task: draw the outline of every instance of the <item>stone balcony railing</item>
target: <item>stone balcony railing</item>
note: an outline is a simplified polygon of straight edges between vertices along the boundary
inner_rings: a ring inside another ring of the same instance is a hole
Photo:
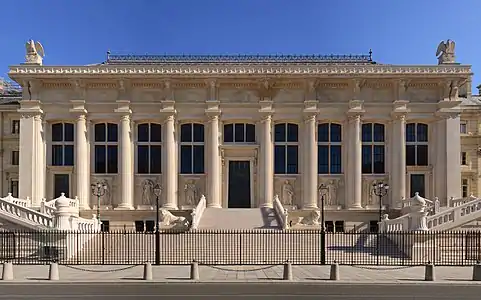
[[[40,212],[48,215],[53,216],[54,215],[56,210],[55,205],[57,200],[61,198],[63,198],[68,199],[69,203],[70,210],[75,214],[78,215],[79,213],[79,201],[77,197],[73,199],[65,197],[65,193],[61,193],[61,196],[55,199],[48,201],[45,200],[47,199],[42,199],[40,207]]]

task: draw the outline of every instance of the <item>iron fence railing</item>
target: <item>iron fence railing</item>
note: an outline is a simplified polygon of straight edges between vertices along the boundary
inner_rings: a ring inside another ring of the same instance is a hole
[[[439,265],[453,266],[472,265],[481,259],[481,232],[410,232],[388,233],[350,232],[328,232],[322,235],[320,230],[291,230],[283,231],[261,230],[198,230],[189,232],[169,231],[161,232],[159,245],[155,244],[155,234],[151,232],[137,232],[123,231],[86,233],[88,232],[42,231],[29,232],[24,231],[0,232],[0,259],[18,264],[44,264],[56,261],[62,264],[90,265],[95,264],[142,264],[148,262],[153,264],[170,265],[190,264],[194,259],[201,264],[224,265],[268,265],[281,264],[287,261],[299,265],[315,265],[337,263],[345,265],[423,265],[429,262]],[[155,256],[156,248],[160,255],[157,262]],[[325,249],[321,248],[323,238],[325,238]]]

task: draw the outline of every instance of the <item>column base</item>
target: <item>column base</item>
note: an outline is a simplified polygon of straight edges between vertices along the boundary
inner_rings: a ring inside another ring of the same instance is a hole
[[[171,210],[178,210],[178,207],[176,205],[166,204],[164,206],[163,204],[160,208],[160,209]]]
[[[273,204],[271,203],[262,203],[264,204],[260,204],[259,207],[260,208],[273,208]]]
[[[303,205],[302,208],[303,210],[312,209],[318,209],[318,206],[316,205]]]
[[[360,205],[352,205],[348,207],[348,210],[358,210],[365,209]]]
[[[222,206],[218,204],[207,204],[207,206],[205,207],[210,208],[222,208]]]
[[[113,209],[116,210],[134,210],[134,207],[130,205],[126,204],[121,204],[115,208]]]

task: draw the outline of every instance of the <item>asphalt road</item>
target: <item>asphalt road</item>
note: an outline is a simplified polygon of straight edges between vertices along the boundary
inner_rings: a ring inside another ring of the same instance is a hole
[[[478,300],[481,286],[477,284],[463,284],[449,283],[440,284],[432,283],[382,284],[334,283],[325,281],[317,283],[282,283],[278,282],[270,283],[161,283],[149,282],[129,283],[123,282],[101,283],[4,283],[0,284],[0,299],[34,299],[38,300],[65,299],[72,299],[76,300],[85,299],[95,300],[106,299],[116,299],[121,300],[132,299],[136,300],[159,299],[193,300],[222,299],[239,299],[243,298],[260,300],[281,299],[328,299],[343,300],[366,299],[381,299],[392,300],[417,299],[430,300],[449,299]]]

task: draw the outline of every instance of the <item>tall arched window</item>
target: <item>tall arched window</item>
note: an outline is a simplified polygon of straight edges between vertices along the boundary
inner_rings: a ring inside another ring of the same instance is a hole
[[[180,174],[204,174],[204,125],[196,123],[189,123],[181,125],[180,140],[181,141],[180,148]]]
[[[406,166],[428,166],[428,125],[421,123],[407,123],[406,126]]]
[[[247,123],[236,123],[232,124],[225,124],[224,126],[223,137],[224,143],[255,143],[255,125]]]
[[[318,125],[318,174],[340,174],[342,171],[342,125],[333,123],[323,123]]]
[[[113,123],[99,123],[94,125],[94,140],[95,162],[94,166],[96,174],[114,174],[118,173],[118,125]]]
[[[378,123],[366,123],[362,125],[362,174],[385,174],[385,125]]]
[[[275,125],[274,135],[275,149],[274,157],[275,163],[274,169],[276,174],[298,174],[298,125],[291,123],[282,123]]]
[[[161,151],[161,135],[161,125],[156,123],[142,123],[137,125],[137,172],[140,174],[161,174],[161,162],[162,158]]]
[[[70,123],[55,123],[51,125],[51,139],[52,159],[51,164],[54,166],[74,166],[74,124]]]

